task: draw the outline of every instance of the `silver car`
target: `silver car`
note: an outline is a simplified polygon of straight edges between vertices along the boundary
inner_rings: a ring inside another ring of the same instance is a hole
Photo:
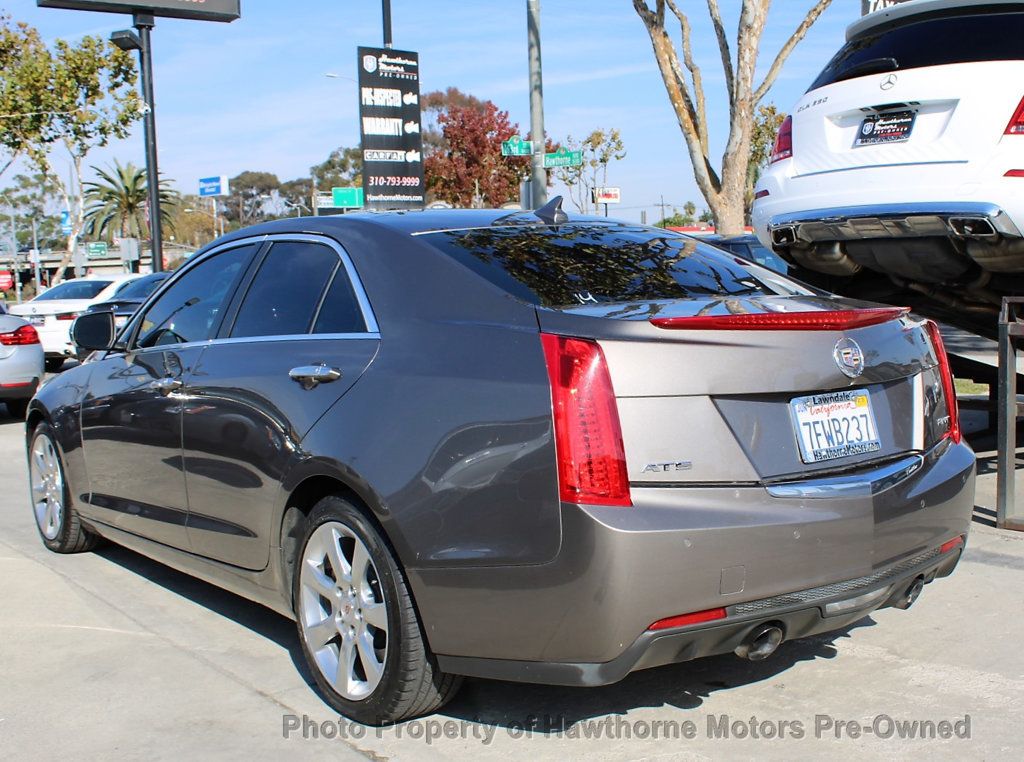
[[[0,402],[5,403],[11,416],[24,419],[28,404],[44,376],[44,353],[36,329],[26,321],[13,315],[0,314]]]
[[[303,651],[325,701],[359,721],[385,723],[433,711],[453,695],[463,675],[588,687],[617,681],[632,671],[731,651],[751,660],[769,657],[782,641],[844,628],[882,606],[909,607],[926,584],[953,571],[969,530],[974,497],[974,455],[961,438],[949,366],[936,328],[901,309],[848,301],[810,290],[775,272],[669,231],[599,218],[568,218],[554,205],[532,212],[452,210],[282,220],[233,233],[199,252],[158,289],[118,333],[110,313],[85,313],[75,322],[75,340],[95,356],[46,383],[33,402],[27,420],[34,514],[44,543],[55,552],[77,552],[105,537],[294,617]]]

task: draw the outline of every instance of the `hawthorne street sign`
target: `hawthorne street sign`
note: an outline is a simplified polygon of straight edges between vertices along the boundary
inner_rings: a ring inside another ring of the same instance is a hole
[[[533,141],[524,140],[518,136],[513,137],[501,143],[501,152],[503,156],[531,156],[534,152]]]
[[[583,163],[581,150],[570,151],[562,147],[555,152],[544,154],[543,164],[544,168],[555,168],[573,166],[579,166]]]
[[[88,258],[92,259],[99,258],[103,258],[108,256],[108,244],[105,242],[91,242],[86,245],[86,253]]]

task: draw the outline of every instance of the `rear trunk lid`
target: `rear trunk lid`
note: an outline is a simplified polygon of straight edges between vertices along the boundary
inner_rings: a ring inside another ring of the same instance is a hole
[[[822,296],[760,296],[735,299],[697,299],[537,310],[541,331],[598,340],[606,359],[619,411],[629,480],[634,484],[757,483],[848,469],[925,448],[928,393],[938,400],[936,359],[922,324],[904,316],[857,328],[832,330],[750,330],[688,329],[684,318],[692,316],[801,314],[864,309],[871,305]],[[842,370],[846,359],[857,367],[853,377]],[[675,328],[658,327],[665,318],[677,320]]]
[[[1024,37],[1024,6],[1005,4],[982,7],[975,5],[929,9],[928,15],[902,11],[892,19],[864,19],[851,27],[846,44],[833,57],[794,110],[793,139],[794,173],[803,175],[868,167],[916,164],[968,163],[977,157],[987,157],[999,141],[1024,92],[1024,49],[1019,41]]]

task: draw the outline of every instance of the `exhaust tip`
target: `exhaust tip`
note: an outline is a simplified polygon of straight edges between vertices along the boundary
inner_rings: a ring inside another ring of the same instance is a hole
[[[775,623],[766,623],[757,626],[751,631],[740,645],[735,649],[734,653],[741,658],[753,661],[765,660],[775,652],[784,639],[784,632],[781,626]]]
[[[996,237],[998,234],[990,220],[984,217],[949,217],[949,225],[956,234],[962,237],[969,238],[987,238]]]
[[[771,236],[772,241],[775,246],[788,246],[794,244],[797,239],[796,228],[792,226],[785,226],[772,229]]]
[[[910,584],[900,596],[894,601],[893,605],[897,608],[907,610],[917,601],[924,587],[924,580],[923,576],[917,576]]]

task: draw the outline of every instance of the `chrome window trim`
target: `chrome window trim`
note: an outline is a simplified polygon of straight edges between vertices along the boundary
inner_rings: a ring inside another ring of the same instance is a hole
[[[190,260],[180,272],[184,274],[208,259],[225,250],[250,245],[260,246],[277,241],[301,241],[329,246],[338,255],[348,277],[367,328],[366,333],[338,334],[301,334],[252,337],[235,337],[213,338],[200,341],[142,347],[132,346],[137,336],[137,327],[141,318],[169,286],[179,278],[178,272],[163,282],[140,308],[136,314],[119,335],[131,336],[123,352],[135,354],[152,350],[172,350],[226,343],[324,339],[380,339],[379,326],[362,283],[346,250],[335,240],[327,236],[308,233],[278,233],[239,238],[219,244]],[[338,276],[336,271],[332,278]]]

